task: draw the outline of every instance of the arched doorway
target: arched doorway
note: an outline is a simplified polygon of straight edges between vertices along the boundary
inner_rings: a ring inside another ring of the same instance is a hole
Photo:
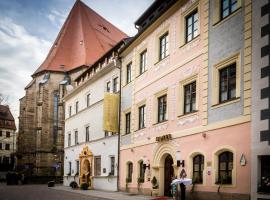
[[[89,184],[89,188],[91,188],[93,187],[92,178],[92,164],[93,156],[92,152],[88,149],[88,146],[85,146],[82,151],[80,155],[80,177],[79,181],[81,185],[83,183],[87,183]]]
[[[173,159],[171,155],[169,154],[168,154],[165,159],[164,164],[164,195],[167,196],[171,196],[171,184],[170,186],[173,176],[174,178],[174,176]]]

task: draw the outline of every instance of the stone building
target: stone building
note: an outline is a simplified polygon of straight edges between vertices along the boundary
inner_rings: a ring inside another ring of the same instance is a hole
[[[8,171],[13,170],[15,161],[14,158],[14,153],[16,150],[16,132],[15,134],[16,129],[14,117],[10,111],[9,107],[4,105],[0,105],[0,179],[4,179],[5,177],[5,173]]]
[[[64,122],[64,109],[63,98],[67,91],[73,87],[75,78],[88,68],[101,56],[126,36],[125,34],[103,18],[94,11],[79,0],[77,0],[70,12],[50,50],[45,60],[36,71],[32,74],[32,80],[25,88],[25,96],[20,99],[19,133],[18,146],[18,170],[22,170],[27,176],[61,176],[63,172]]]
[[[252,165],[251,176],[251,199],[258,199],[262,200],[266,199],[270,199],[270,0],[261,0],[259,1],[253,0],[252,25],[253,34],[252,47],[253,51],[252,62],[252,115],[251,138]]]
[[[251,110],[251,14],[252,6],[251,1],[207,0],[187,0],[181,1],[165,0],[156,0],[139,18],[135,23],[139,31],[132,41],[121,52],[122,61],[121,104],[121,117],[120,178],[120,188],[127,191],[162,196],[171,196],[170,184],[173,178],[182,174],[193,180],[193,188],[188,185],[187,190],[193,190],[192,198],[200,200],[237,199],[250,199],[250,186],[251,154],[250,150]]]

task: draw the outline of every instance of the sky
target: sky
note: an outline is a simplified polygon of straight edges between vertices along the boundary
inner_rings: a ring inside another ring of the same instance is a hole
[[[4,96],[8,96],[8,102],[12,113],[16,121],[17,129],[18,127],[19,101],[25,94],[24,88],[31,80],[31,76],[45,58],[60,29],[73,5],[76,0],[0,0],[0,91]],[[136,20],[149,6],[155,0],[81,0],[87,5],[93,9],[102,16],[130,36],[134,36],[137,32],[134,26]]]

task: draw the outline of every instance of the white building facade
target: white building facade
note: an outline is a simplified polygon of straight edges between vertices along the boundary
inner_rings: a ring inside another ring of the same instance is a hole
[[[80,185],[85,182],[89,184],[89,188],[102,190],[117,191],[117,179],[118,173],[117,169],[118,161],[118,134],[115,132],[105,131],[103,124],[104,118],[104,98],[105,94],[117,96],[119,91],[120,75],[119,67],[117,67],[116,56],[117,52],[115,50],[121,46],[122,42],[121,42],[108,52],[86,71],[81,76],[76,79],[77,85],[65,98],[65,123],[64,166],[64,185],[69,186],[72,181],[76,181],[78,185]],[[118,109],[117,111],[117,121],[118,119]]]

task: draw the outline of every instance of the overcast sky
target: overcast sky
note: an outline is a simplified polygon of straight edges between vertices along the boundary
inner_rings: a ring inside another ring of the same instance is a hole
[[[19,111],[19,98],[23,97],[25,93],[24,88],[31,80],[31,76],[45,58],[49,50],[69,12],[76,0],[1,0],[0,3],[0,93],[9,96],[9,103],[14,116],[17,122]],[[136,30],[134,27],[134,22],[154,0],[81,0],[106,19],[126,33],[130,36],[136,35]]]

